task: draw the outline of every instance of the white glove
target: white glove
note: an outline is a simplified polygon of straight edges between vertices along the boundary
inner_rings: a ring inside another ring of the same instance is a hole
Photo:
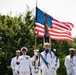
[[[73,62],[72,64],[71,62],[70,66],[74,66]]]

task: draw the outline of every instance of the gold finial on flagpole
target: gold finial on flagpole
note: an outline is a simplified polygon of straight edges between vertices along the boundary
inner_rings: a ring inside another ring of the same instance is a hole
[[[35,50],[36,48],[37,42],[37,38],[35,34]],[[39,1],[36,0],[36,8],[37,6],[37,2]],[[35,30],[35,29],[34,28],[34,30]]]

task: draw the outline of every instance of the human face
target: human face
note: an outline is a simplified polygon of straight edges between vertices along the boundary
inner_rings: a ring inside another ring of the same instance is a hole
[[[44,46],[45,50],[49,50],[49,45],[46,45]]]
[[[26,50],[22,50],[22,55],[26,55],[27,50],[26,52]]]
[[[34,52],[34,55],[37,56],[38,56],[39,53],[38,52]]]
[[[20,56],[20,52],[16,52],[16,56],[19,57]]]
[[[72,50],[70,50],[70,54],[73,55],[74,53],[74,51]]]

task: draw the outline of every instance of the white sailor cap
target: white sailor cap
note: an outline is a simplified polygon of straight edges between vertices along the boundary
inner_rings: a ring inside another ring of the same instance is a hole
[[[70,52],[72,49],[74,51],[76,49],[72,48],[69,48]]]
[[[48,45],[49,46],[51,44],[47,42],[43,44],[45,45],[43,46]]]
[[[39,50],[37,49],[35,49],[34,52],[39,52]]]
[[[25,47],[23,47],[22,46],[21,51],[27,51],[29,50]]]
[[[19,50],[17,50],[16,53],[18,52],[22,52]]]
[[[56,49],[55,48],[52,50],[56,52]]]

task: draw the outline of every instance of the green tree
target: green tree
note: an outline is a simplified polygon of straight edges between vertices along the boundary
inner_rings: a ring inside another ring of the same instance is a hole
[[[17,17],[13,17],[6,15],[7,16],[3,15],[0,15],[0,68],[1,66],[0,70],[0,74],[5,75],[9,75],[11,74],[11,70],[10,65],[11,58],[15,56],[15,52],[17,49],[21,49],[21,47],[25,46],[27,47],[29,51],[28,54],[30,54],[30,56],[32,55],[33,51],[32,51],[34,48],[34,34],[35,36],[33,28],[34,24],[34,18],[35,20],[34,16],[33,16],[31,11],[29,11],[29,8],[25,15],[19,14],[19,16]]]

